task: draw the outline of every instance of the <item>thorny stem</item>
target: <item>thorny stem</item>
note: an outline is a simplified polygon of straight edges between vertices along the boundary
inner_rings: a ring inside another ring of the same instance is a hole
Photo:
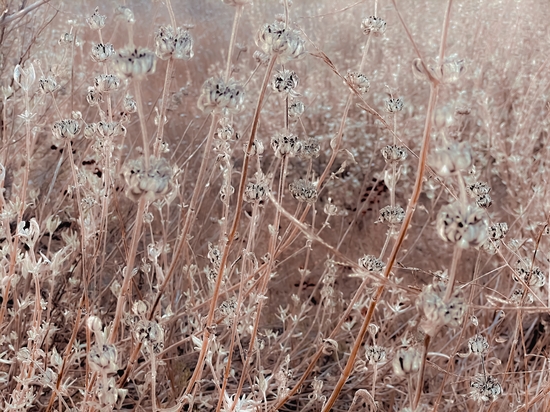
[[[203,335],[203,341],[197,365],[185,391],[186,394],[190,393],[202,372],[207,351],[210,334],[209,330],[213,324],[213,320],[222,281],[229,255],[229,251],[236,234],[240,220],[243,205],[244,191],[246,186],[247,172],[250,159],[250,155],[258,127],[260,114],[271,72],[275,64],[277,56],[274,54],[271,58],[265,74],[256,107],[249,139],[246,153],[245,153],[238,194],[234,219],[222,256],[215,285]]]

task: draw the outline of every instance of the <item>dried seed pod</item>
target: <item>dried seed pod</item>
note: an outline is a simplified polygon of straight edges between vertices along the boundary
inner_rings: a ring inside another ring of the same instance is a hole
[[[405,216],[405,212],[402,207],[398,206],[392,207],[388,205],[380,209],[379,214],[379,222],[386,222],[391,225],[396,224],[401,224]]]
[[[54,123],[52,130],[54,137],[58,139],[73,139],[77,135],[80,130],[80,125],[76,120],[70,119],[65,119]]]
[[[465,205],[457,201],[443,207],[438,215],[436,225],[438,233],[442,239],[457,244],[460,248],[476,247],[484,243],[487,238],[487,223],[481,212],[481,210],[470,205]]]
[[[386,22],[382,19],[378,17],[374,16],[370,16],[362,20],[361,24],[361,28],[366,35],[381,36],[385,33],[387,26]]]
[[[122,77],[127,78],[142,78],[148,74],[154,73],[156,66],[156,58],[154,53],[145,48],[126,48],[121,50],[115,55],[114,64],[115,71]]]
[[[383,362],[386,360],[386,350],[385,348],[380,346],[376,346],[366,345],[365,348],[365,353],[366,359],[369,364],[375,364]]]
[[[244,100],[244,93],[243,89],[234,79],[230,79],[227,83],[221,78],[210,78],[203,84],[198,102],[198,106],[202,111],[209,112],[216,110],[232,113],[238,112],[242,107]]]
[[[92,30],[98,30],[102,29],[105,25],[106,20],[106,16],[99,14],[99,8],[96,7],[95,11],[94,12],[91,16],[86,19],[86,21]]]
[[[544,286],[546,282],[546,278],[544,274],[539,267],[534,265],[529,261],[525,259],[519,259],[516,264],[516,269],[512,277],[515,282],[520,282],[520,279],[529,286],[540,287]]]
[[[158,57],[163,60],[169,59],[171,57],[178,59],[188,60],[192,58],[194,54],[193,49],[193,39],[189,31],[179,27],[175,29],[171,26],[162,26],[155,32],[155,52]]]
[[[305,140],[300,143],[300,149],[298,153],[298,156],[303,159],[313,159],[319,157],[320,153],[320,145],[317,139],[312,137]]]
[[[364,74],[355,72],[348,72],[344,78],[346,84],[354,90],[355,90],[361,94],[365,94],[369,91],[370,87],[370,82]]]
[[[101,43],[93,44],[91,51],[91,56],[94,61],[102,63],[108,60],[115,52],[114,45],[107,43],[105,44]]]
[[[275,157],[282,157],[288,155],[292,157],[298,155],[301,149],[301,143],[296,135],[284,131],[282,132],[277,132],[271,139],[271,146],[275,152]]]
[[[372,255],[365,255],[358,260],[358,265],[370,272],[375,273],[380,273],[385,269],[385,264],[381,260],[376,257]]]
[[[385,108],[387,112],[392,113],[398,112],[403,110],[404,104],[403,100],[400,98],[389,98],[389,99],[385,101]]]
[[[263,25],[259,31],[256,38],[256,43],[266,55],[277,55],[277,62],[284,63],[290,60],[301,57],[305,51],[305,43],[298,32],[286,26],[284,22],[275,22],[275,23]]]
[[[497,223],[488,227],[488,235],[491,240],[495,241],[503,239],[508,231],[508,226],[506,222],[500,222],[502,223]]]
[[[99,103],[103,102],[103,95],[101,91],[92,86],[89,86],[87,90],[86,99],[89,105],[91,106],[95,106],[99,105]]]
[[[472,390],[470,394],[475,401],[482,402],[487,402],[489,401],[494,402],[502,392],[502,388],[500,384],[494,377],[483,374],[484,375],[478,375],[470,382],[470,386]]]
[[[407,152],[405,148],[401,146],[391,145],[386,145],[381,151],[386,162],[399,162],[404,161],[407,157]]]
[[[299,101],[296,101],[291,104],[288,109],[288,115],[290,119],[296,119],[300,117],[301,117],[305,110],[305,106],[303,102]]]
[[[290,70],[285,69],[281,70],[278,70],[274,75],[272,86],[274,90],[280,93],[295,95],[294,90],[298,86],[299,79],[295,71]]]
[[[392,364],[394,373],[399,376],[404,376],[413,373],[417,372],[420,368],[422,360],[422,356],[421,352],[417,349],[413,347],[407,348],[402,348],[398,350],[394,357]]]
[[[298,179],[289,185],[290,192],[294,198],[302,202],[310,203],[314,203],[317,199],[317,189],[316,184],[307,180],[303,179]]]
[[[94,84],[96,89],[100,92],[108,92],[116,90],[120,85],[120,79],[116,76],[112,74],[102,74],[94,77]]]
[[[140,158],[128,162],[124,169],[124,176],[127,184],[126,193],[127,197],[134,201],[138,201],[141,196],[145,196],[150,201],[154,201],[168,192],[172,175],[172,169],[167,160],[163,158],[150,157],[148,170],[145,164],[145,160],[142,155]]]
[[[489,344],[487,340],[484,336],[480,335],[476,335],[474,336],[468,340],[468,345],[470,353],[481,355],[483,355],[487,352],[489,348]]]

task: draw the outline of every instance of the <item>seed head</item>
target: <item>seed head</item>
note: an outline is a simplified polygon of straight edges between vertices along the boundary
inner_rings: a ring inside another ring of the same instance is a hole
[[[137,110],[137,103],[131,96],[127,95],[126,94],[123,104],[124,111],[127,113],[135,113]]]
[[[381,151],[385,160],[387,163],[404,161],[407,157],[407,152],[405,148],[401,146],[391,145],[386,145]]]
[[[279,63],[284,63],[290,60],[301,57],[305,51],[305,43],[297,31],[285,26],[284,22],[275,22],[271,24],[265,24],[259,31],[256,40],[257,44],[266,55],[277,55],[277,59]]]
[[[381,36],[385,33],[387,25],[385,21],[378,17],[370,16],[362,20],[361,27],[363,31],[367,35],[371,34],[374,36]]]
[[[502,392],[502,388],[500,384],[494,377],[485,375],[477,375],[470,383],[470,387],[472,388],[471,395],[473,399],[479,402],[487,402],[489,401],[494,402]]]
[[[300,158],[305,159],[313,159],[319,157],[320,153],[320,145],[317,139],[313,137],[311,137],[301,142],[300,147],[298,154]]]
[[[391,225],[398,224],[402,222],[405,216],[405,212],[402,207],[398,206],[392,207],[388,205],[379,210],[379,222],[386,222]]]
[[[488,227],[488,235],[491,240],[495,241],[500,240],[504,238],[508,230],[508,226],[506,222],[500,222],[502,223],[497,223]]]
[[[298,179],[289,185],[290,192],[294,198],[301,202],[311,203],[315,203],[318,195],[317,190],[316,184],[307,180],[303,179]]]
[[[275,157],[282,157],[288,155],[292,157],[297,155],[301,149],[301,143],[296,135],[284,131],[282,132],[278,132],[272,137],[271,142],[271,146],[275,152]]]
[[[460,248],[476,247],[482,244],[487,238],[487,224],[480,210],[476,207],[469,205],[465,205],[457,201],[443,207],[438,215],[436,225],[438,233],[442,239],[457,244]]]
[[[96,106],[100,103],[103,102],[103,95],[101,91],[100,91],[96,88],[90,85],[87,89],[86,99],[89,105],[92,106]]]
[[[375,273],[380,273],[385,269],[385,264],[381,260],[376,257],[372,255],[365,255],[358,260],[358,265],[370,272]]]
[[[114,46],[109,43],[99,43],[97,44],[93,44],[91,51],[91,55],[93,60],[97,62],[104,62],[110,58],[115,52]]]
[[[120,76],[126,78],[142,78],[155,71],[156,63],[155,54],[146,48],[124,48],[115,55],[114,64],[115,69]]]
[[[274,90],[280,93],[295,95],[294,90],[298,86],[299,79],[296,73],[292,70],[282,69],[284,70],[279,70],[275,73],[272,86]]]
[[[423,313],[424,317],[421,326],[425,333],[433,337],[442,326],[446,325],[453,328],[461,325],[466,309],[466,304],[462,296],[459,291],[455,293],[445,302],[446,285],[442,282],[436,282],[436,283],[425,286],[422,292],[419,296],[416,303],[418,309]]]
[[[474,336],[468,340],[468,345],[470,353],[481,355],[486,354],[489,348],[489,344],[487,340],[484,336],[480,335],[476,335]]]
[[[50,93],[54,92],[57,88],[57,84],[56,79],[51,76],[47,76],[49,77],[43,77],[39,79],[39,90],[43,93]]]
[[[457,172],[463,172],[470,168],[472,161],[471,151],[469,146],[466,142],[456,143],[454,142],[446,146],[437,148],[435,151],[433,166],[436,171],[442,176],[448,176]]]
[[[71,139],[75,137],[78,133],[80,131],[80,127],[79,123],[75,120],[71,119],[65,119],[54,123],[52,130],[54,137],[58,139]]]
[[[194,54],[193,49],[193,39],[189,31],[178,27],[174,30],[172,26],[162,26],[155,32],[155,43],[156,47],[155,52],[158,57],[163,60],[169,59],[171,57],[178,59],[188,60],[192,58]]]
[[[296,119],[300,117],[304,113],[305,109],[304,103],[300,101],[297,101],[292,103],[289,107],[288,111],[288,115],[290,119]]]
[[[422,360],[422,355],[420,351],[413,347],[407,348],[402,348],[397,351],[393,360],[392,364],[394,373],[399,376],[404,376],[413,373],[417,372],[420,368]]]
[[[117,363],[117,350],[115,346],[107,343],[101,344],[96,344],[91,347],[88,356],[89,361],[91,367],[97,371],[105,374],[110,373],[116,372],[118,368]]]
[[[120,85],[120,79],[116,76],[112,74],[102,74],[95,77],[94,80],[95,88],[100,92],[108,92],[116,90]]]
[[[404,104],[403,100],[400,98],[389,98],[389,99],[385,101],[385,107],[387,112],[392,113],[402,111]]]
[[[529,260],[525,259],[519,259],[516,264],[516,269],[512,277],[514,281],[519,282],[521,278],[521,280],[530,286],[541,287],[546,283],[546,277],[539,267],[531,264]]]
[[[124,176],[127,184],[126,193],[127,197],[134,201],[138,201],[141,196],[145,196],[148,200],[153,201],[167,193],[169,189],[172,176],[172,169],[166,159],[162,158],[150,157],[149,168],[146,169],[144,156],[141,156],[140,158],[130,161],[124,169]]]
[[[210,112],[215,110],[222,111],[229,113],[236,113],[241,109],[244,101],[244,93],[243,89],[234,79],[230,79],[227,83],[221,78],[210,78],[203,84],[198,102],[198,108],[205,112]]]
[[[364,74],[355,72],[348,72],[344,78],[346,84],[354,90],[361,94],[365,94],[369,91],[370,87],[370,82]]]
[[[86,21],[92,30],[98,30],[102,29],[105,25],[106,20],[106,16],[99,14],[99,10],[97,7],[94,12],[91,16],[86,19]]]
[[[380,346],[376,346],[366,345],[365,347],[365,351],[366,359],[369,364],[375,364],[383,362],[386,360],[386,350],[385,348]]]

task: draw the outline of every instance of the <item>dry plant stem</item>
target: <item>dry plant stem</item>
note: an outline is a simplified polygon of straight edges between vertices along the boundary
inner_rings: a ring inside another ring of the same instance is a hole
[[[147,132],[145,115],[143,111],[143,103],[141,93],[141,80],[135,80],[134,89],[136,97],[136,101],[140,126],[142,137],[143,149],[143,153],[145,160],[145,167],[148,171],[150,162],[149,155],[149,149],[148,136]]]
[[[444,302],[448,302],[453,292],[455,283],[458,264],[462,252],[462,248],[455,244],[454,248],[452,261],[450,273],[448,282],[444,298]]]
[[[120,324],[126,299],[130,289],[131,282],[133,275],[133,268],[139,241],[141,235],[143,220],[143,216],[145,211],[146,201],[145,197],[142,196],[138,203],[138,208],[135,221],[130,250],[128,255],[127,264],[123,272],[124,277],[119,298],[117,301],[117,305],[115,315],[109,337],[109,343],[112,344],[116,343],[118,328]]]
[[[210,333],[209,329],[212,325],[215,311],[220,291],[221,283],[229,255],[229,251],[237,231],[241,215],[243,204],[244,192],[246,185],[247,173],[252,147],[258,127],[260,114],[262,105],[270,78],[270,75],[276,61],[276,55],[273,55],[270,60],[263,81],[255,111],[249,140],[246,153],[244,159],[240,182],[234,219],[222,256],[215,285],[212,296],[212,301],[209,310],[203,336],[203,341],[197,365],[187,387],[185,393],[189,394],[202,373],[207,350]]]
[[[421,193],[425,166],[427,159],[432,123],[433,114],[437,100],[439,85],[436,81],[431,84],[429,101],[426,116],[422,145],[414,188],[405,215],[403,222],[387,263],[384,270],[384,278],[388,278],[395,262],[399,251],[404,240]],[[386,286],[386,282],[383,282],[378,288],[370,303],[368,311],[353,346],[347,363],[332,393],[324,407],[322,412],[326,412],[330,411],[340,392],[351,373],[358,353],[377,304]]]
[[[160,149],[162,144],[163,138],[163,133],[165,121],[165,117],[167,104],[166,103],[170,87],[171,79],[174,67],[174,61],[173,57],[170,57],[167,62],[167,65],[164,83],[163,92],[161,98],[161,107],[159,113],[159,119],[157,127],[156,137],[154,145],[154,154],[157,158],[160,154]]]
[[[413,402],[412,410],[415,411],[418,406],[422,393],[426,363],[427,356],[431,339],[430,335],[426,334],[424,340],[424,345],[421,363],[419,371],[415,394]]]
[[[229,45],[228,54],[225,73],[225,81],[227,82],[231,75],[231,60],[233,53],[233,51],[236,40],[237,31],[241,15],[242,15],[242,10],[243,6],[239,4],[236,7],[233,23],[232,32]]]

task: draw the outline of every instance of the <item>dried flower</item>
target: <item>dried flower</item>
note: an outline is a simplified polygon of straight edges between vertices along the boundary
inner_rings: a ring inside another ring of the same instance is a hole
[[[292,156],[296,156],[300,152],[301,148],[301,143],[296,135],[290,133],[284,132],[277,132],[271,139],[271,146],[275,152],[275,156],[280,157],[287,155]]]
[[[361,24],[361,28],[365,34],[369,35],[371,34],[375,36],[380,36],[384,34],[386,30],[387,25],[385,21],[378,17],[370,16],[364,19],[363,19]]]
[[[135,113],[137,110],[137,103],[131,96],[127,95],[126,95],[124,99],[123,106],[125,112],[128,113]]]
[[[276,22],[271,24],[265,24],[259,31],[256,40],[257,45],[261,48],[263,52],[269,55],[277,55],[277,59],[279,63],[284,63],[290,60],[300,57],[305,51],[305,43],[298,32],[286,26],[284,22]]]
[[[348,72],[344,78],[346,84],[354,90],[360,93],[360,94],[364,94],[368,92],[370,88],[370,82],[364,74],[355,72]]]
[[[141,78],[148,74],[155,72],[156,62],[155,54],[146,48],[126,48],[121,50],[115,55],[114,64],[115,69],[121,77],[128,78],[134,77]]]
[[[444,147],[436,148],[434,157],[433,168],[442,176],[450,176],[452,173],[466,171],[471,165],[472,159],[470,147],[467,142],[456,143],[454,142]]]
[[[320,153],[320,145],[317,139],[313,137],[311,137],[300,143],[300,148],[298,154],[300,158],[307,159],[313,159],[319,157]]]
[[[402,222],[405,216],[405,212],[402,207],[398,206],[392,207],[388,205],[380,209],[379,214],[379,221],[382,222],[386,221],[390,225],[398,224]]]
[[[394,373],[399,376],[405,376],[405,375],[417,372],[420,368],[422,360],[422,355],[420,351],[413,347],[407,348],[402,348],[397,351],[393,360],[392,364]]]
[[[77,135],[80,130],[80,126],[78,122],[72,119],[65,119],[54,123],[52,130],[54,137],[60,139],[72,139]]]
[[[502,223],[497,223],[488,227],[488,235],[491,240],[495,241],[503,239],[508,231],[508,226],[506,222],[500,222]]]
[[[471,381],[470,386],[472,388],[471,395],[473,399],[479,402],[487,402],[489,401],[494,402],[502,392],[502,388],[500,384],[494,377],[483,374],[484,375],[478,375]]]
[[[117,350],[115,346],[107,343],[101,344],[96,344],[91,347],[88,356],[91,367],[97,371],[105,374],[110,373],[116,372],[118,368],[117,363]]]
[[[317,199],[317,191],[316,184],[307,180],[303,179],[298,179],[289,185],[290,192],[294,198],[302,202],[310,203],[314,203]]]
[[[57,88],[57,84],[56,79],[51,76],[47,76],[49,77],[43,77],[39,79],[39,90],[43,93],[50,93],[54,92]]]
[[[90,85],[87,89],[86,99],[88,103],[92,106],[96,106],[100,103],[103,102],[103,95],[101,91]]]
[[[386,145],[381,151],[386,162],[400,162],[405,160],[407,156],[407,152],[405,148],[401,146],[391,145]]]
[[[457,201],[443,207],[438,215],[436,225],[438,233],[442,239],[457,244],[460,248],[476,247],[482,244],[487,238],[487,224],[479,208],[469,205],[465,205]]]
[[[481,355],[486,354],[489,348],[489,344],[487,340],[484,336],[480,335],[476,335],[474,336],[468,340],[468,346],[470,353]]]
[[[389,98],[389,99],[385,101],[385,108],[387,112],[392,113],[402,111],[404,104],[403,100],[400,98]]]
[[[255,172],[254,182],[249,182],[245,188],[244,197],[247,202],[252,202],[264,200],[269,192],[269,187],[268,182],[264,174],[260,172]]]
[[[110,58],[115,52],[114,46],[109,43],[103,44],[102,42],[97,44],[93,44],[91,51],[91,55],[93,60],[97,62],[104,62]]]
[[[97,7],[94,12],[91,16],[86,19],[86,21],[92,30],[98,30],[102,29],[105,25],[106,20],[106,16],[99,14],[99,10]]]
[[[202,111],[209,112],[215,110],[226,111],[224,112],[233,113],[238,112],[241,108],[244,101],[244,93],[243,89],[234,79],[230,79],[227,83],[221,78],[210,78],[203,84],[198,102],[198,106]]]
[[[142,196],[146,196],[148,200],[152,201],[166,194],[170,186],[170,181],[172,177],[172,169],[166,159],[162,158],[150,157],[149,168],[146,170],[145,160],[143,156],[131,161],[125,166],[124,175],[127,186],[126,191],[126,195],[135,202]]]
[[[157,322],[145,320],[140,320],[135,327],[134,331],[134,335],[137,341],[142,342],[147,350],[152,350],[154,354],[160,354],[164,348],[164,330]]]
[[[300,101],[296,101],[291,104],[288,109],[288,115],[290,119],[296,119],[300,117],[304,113],[305,109],[304,103]]]
[[[446,286],[444,282],[434,282],[436,283],[425,286],[418,298],[416,304],[418,308],[424,315],[421,326],[425,333],[433,337],[442,326],[456,327],[461,325],[466,309],[466,304],[460,292],[456,291],[447,301],[445,300]]]
[[[95,77],[94,80],[95,87],[98,91],[103,92],[109,92],[117,89],[120,85],[120,80],[117,76],[110,74],[104,75],[106,74],[102,74]]]
[[[162,26],[156,31],[155,36],[156,54],[160,59],[165,60],[171,57],[178,59],[188,60],[192,58],[194,54],[193,49],[193,39],[188,30],[178,27],[174,30],[172,26]]]
[[[124,20],[129,24],[134,24],[135,22],[135,17],[133,11],[128,7],[121,5],[115,9],[115,14],[117,18],[120,18]]]
[[[275,91],[286,94],[297,95],[292,91],[298,86],[299,79],[296,73],[292,70],[282,69],[284,70],[279,70],[275,73],[272,86]]]
[[[546,282],[546,278],[544,274],[539,267],[534,265],[529,261],[525,259],[519,259],[516,264],[516,269],[512,277],[514,281],[519,282],[521,278],[521,280],[529,286],[542,287]]]
[[[375,273],[380,273],[385,269],[385,264],[381,260],[376,257],[372,255],[365,255],[358,260],[358,265],[370,272]]]
[[[386,350],[385,348],[380,346],[376,346],[366,345],[365,347],[365,351],[366,359],[369,364],[375,364],[383,362],[386,360]]]

